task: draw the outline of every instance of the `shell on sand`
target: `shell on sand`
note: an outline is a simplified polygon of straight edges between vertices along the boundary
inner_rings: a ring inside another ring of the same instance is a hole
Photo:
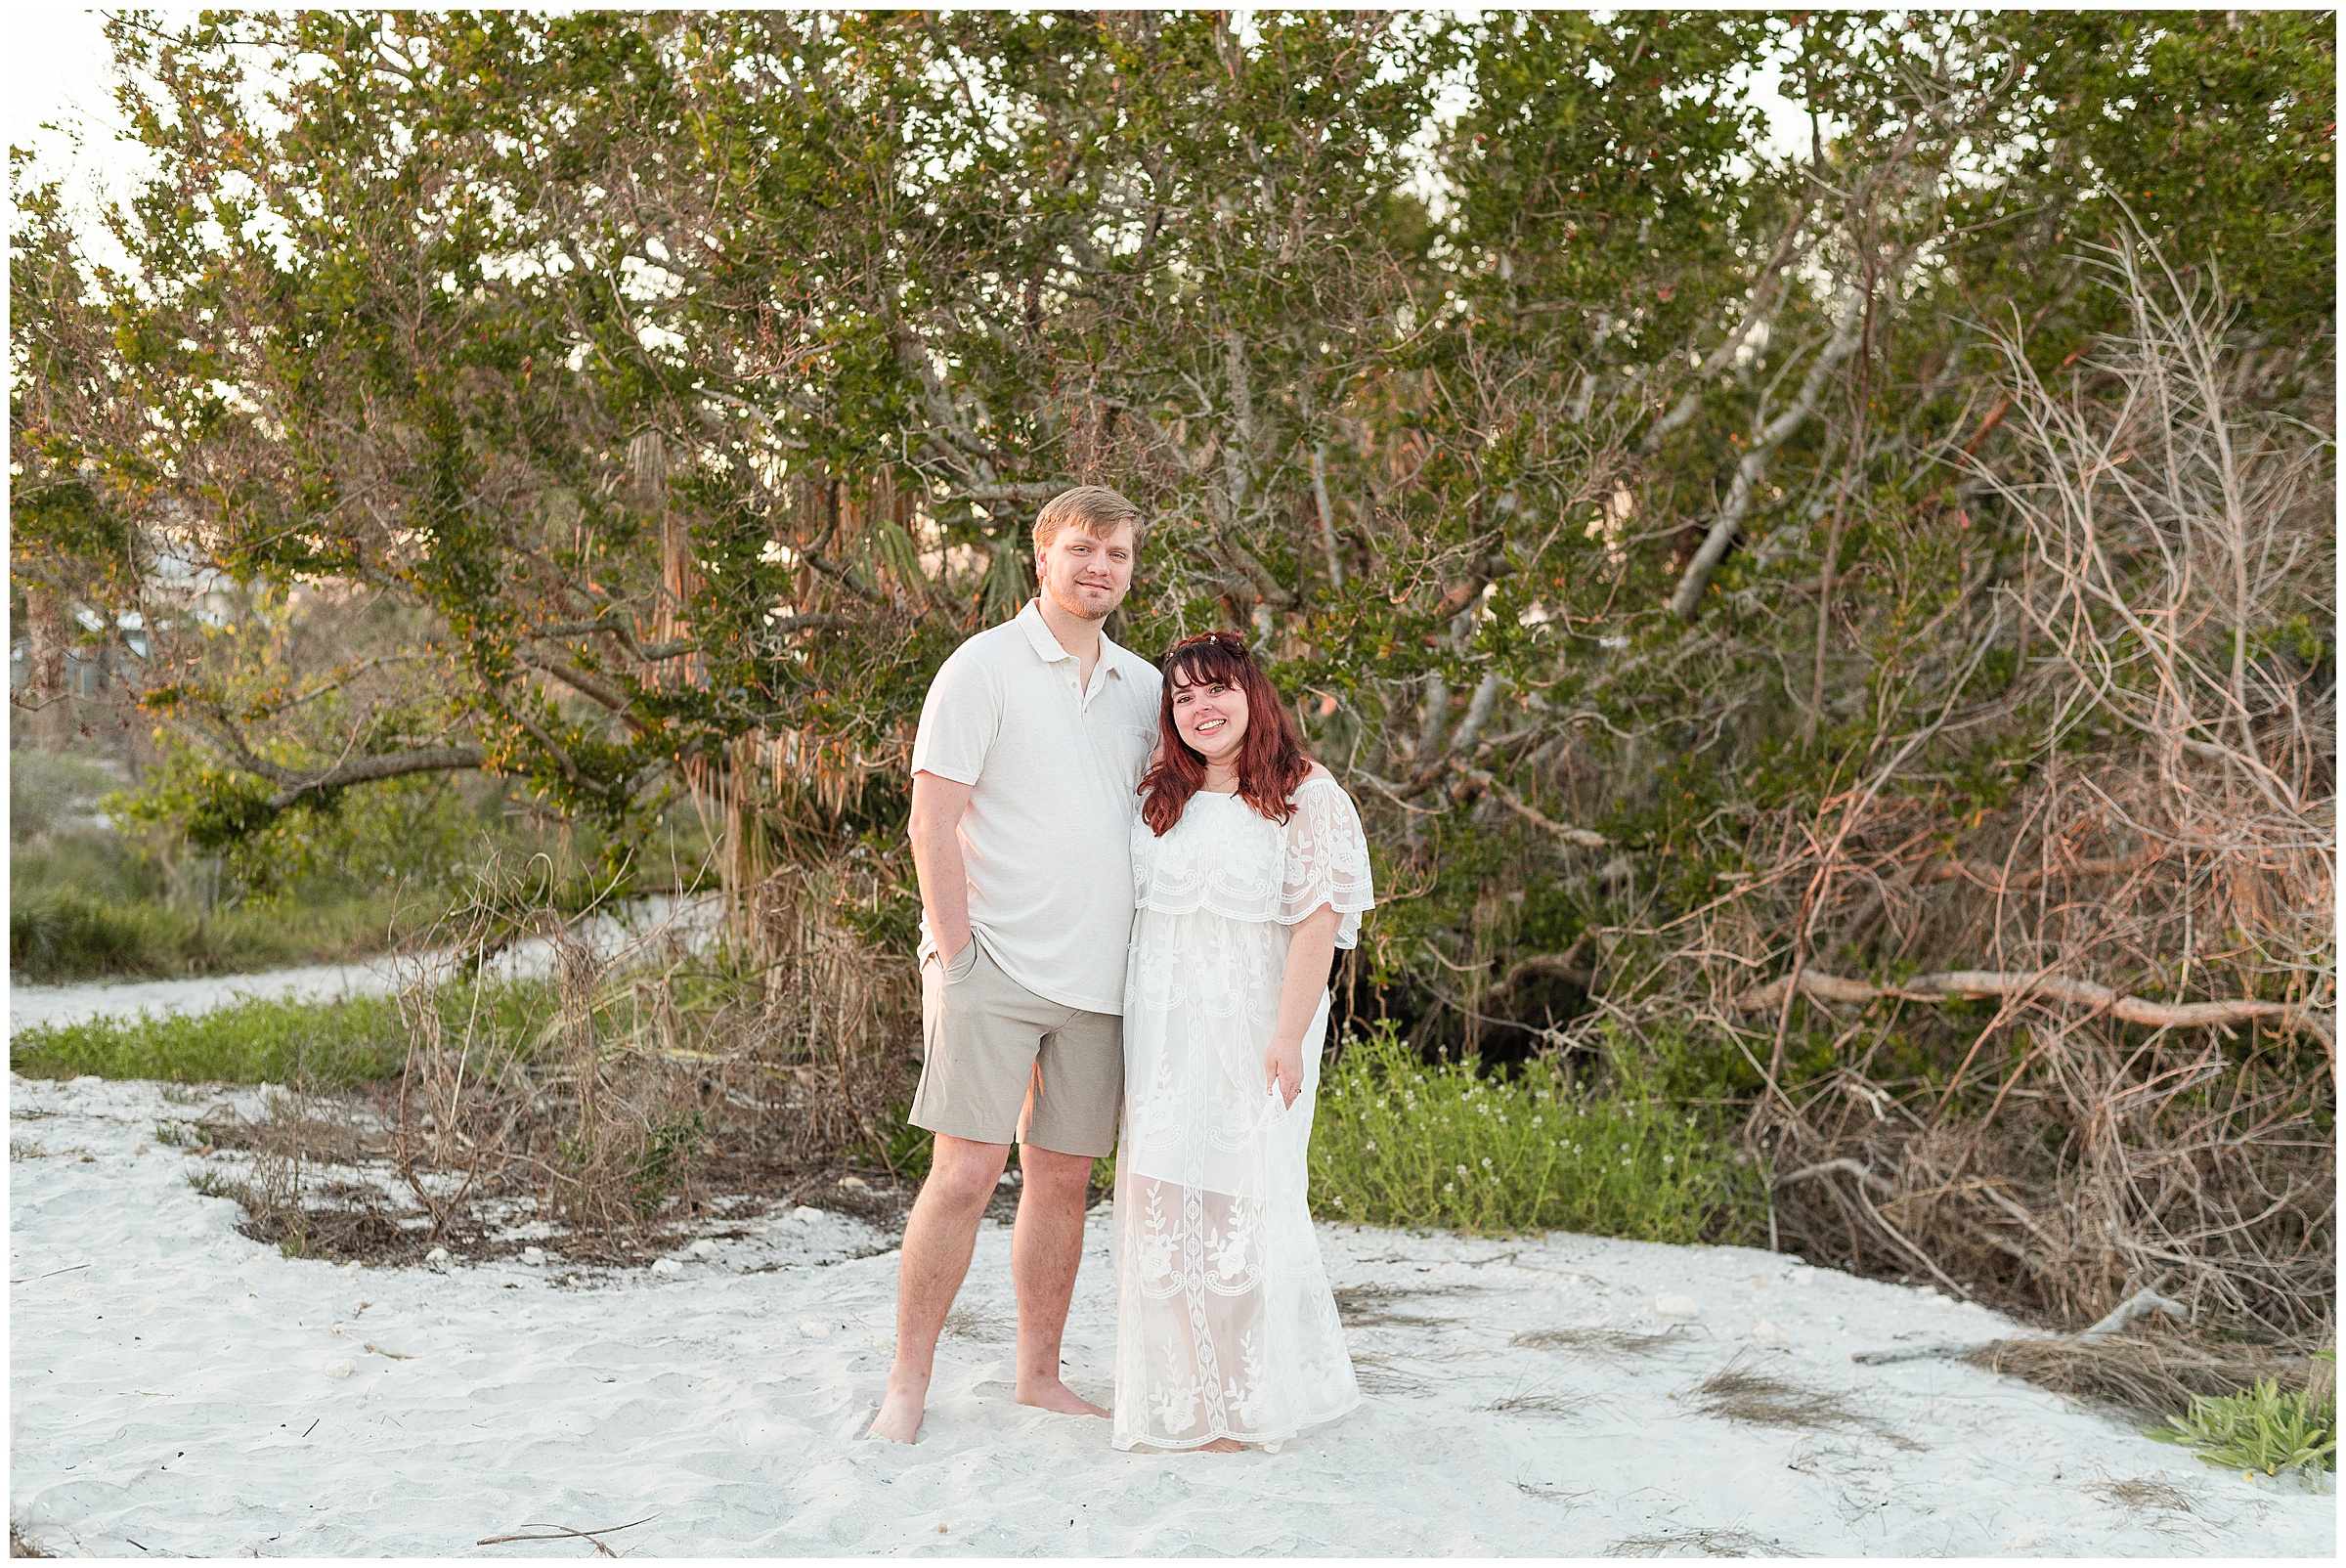
[[[327,1377],[337,1380],[347,1379],[355,1373],[356,1365],[353,1360],[346,1358],[336,1358],[326,1363],[323,1370]]]
[[[673,1277],[682,1273],[682,1265],[674,1259],[666,1257],[655,1260],[651,1267],[651,1272],[662,1277]]]
[[[1763,1317],[1757,1322],[1749,1331],[1749,1337],[1754,1342],[1768,1347],[1779,1347],[1790,1343],[1790,1336]]]
[[[1654,1299],[1654,1309],[1657,1315],[1664,1318],[1690,1321],[1700,1318],[1701,1308],[1696,1301],[1684,1295],[1666,1291],[1657,1293]]]

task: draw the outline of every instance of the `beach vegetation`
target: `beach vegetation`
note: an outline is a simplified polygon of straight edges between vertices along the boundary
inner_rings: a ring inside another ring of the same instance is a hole
[[[349,1088],[398,1077],[406,1061],[410,1034],[396,999],[382,995],[312,1000],[255,995],[202,1013],[109,1016],[72,1024],[37,1025],[19,1031],[10,1042],[11,1069],[27,1077],[147,1078],[176,1083],[284,1084],[305,1080],[328,1087]],[[510,1042],[509,1049],[526,1048],[551,1013],[550,991],[542,981],[483,986],[477,995],[441,997],[440,1005],[455,1021],[459,1007],[483,1033]]]
[[[1350,1036],[1323,1069],[1310,1151],[1312,1206],[1320,1218],[1368,1224],[1438,1227],[1498,1234],[1552,1229],[1663,1241],[1749,1241],[1760,1234],[1760,1182],[1723,1135],[1718,1110],[1664,1097],[1641,1071],[1583,1075],[1559,1058],[1534,1058],[1502,1071],[1445,1056],[1427,1064],[1386,1024]]]
[[[2208,1462],[2227,1468],[2278,1476],[2288,1472],[2334,1472],[2337,1464],[2336,1403],[2334,1389],[2284,1390],[2272,1378],[2234,1394],[2195,1396],[2186,1414],[2170,1417],[2165,1425],[2147,1429],[2146,1436],[2189,1448]]]
[[[12,242],[11,623],[24,629],[21,731],[47,752],[120,736],[126,823],[233,902],[331,873],[381,808],[476,787],[557,840],[565,886],[637,892],[657,879],[653,840],[688,816],[724,909],[723,960],[579,972],[537,1041],[506,1050],[413,1010],[406,1071],[486,1157],[433,1143],[435,1169],[533,1181],[575,1223],[630,1226],[650,1130],[699,1109],[709,1135],[663,1203],[729,1150],[869,1156],[917,1064],[916,875],[904,848],[906,747],[938,663],[1026,600],[1035,504],[1075,482],[1115,485],[1151,519],[1138,585],[1109,632],[1145,655],[1204,628],[1242,630],[1368,828],[1381,904],[1336,976],[1338,1036],[1392,1032],[1328,1068],[1323,1196],[1401,1221],[1737,1237],[2075,1328],[2150,1285],[2241,1336],[2305,1349],[2335,1328],[2335,22],[2326,13],[1412,12],[369,12],[109,22],[146,174],[99,234],[64,184],[20,164]],[[57,973],[162,944],[58,895],[22,933]],[[1524,1097],[1607,1132],[1533,1147]],[[585,905],[547,896],[541,935]]]
[[[102,979],[152,979],[236,974],[290,966],[355,961],[382,954],[395,944],[401,907],[396,897],[359,895],[299,903],[195,911],[152,899],[89,893],[77,882],[59,877],[52,856],[20,856],[10,898],[9,952],[11,972],[34,982],[56,983]]]

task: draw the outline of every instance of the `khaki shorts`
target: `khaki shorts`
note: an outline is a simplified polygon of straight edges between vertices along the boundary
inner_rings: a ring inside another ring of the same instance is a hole
[[[1112,1152],[1121,1101],[1123,1069],[1120,1017],[1065,1006],[1037,996],[1003,972],[974,936],[948,966],[934,954],[922,963],[924,995],[923,1070],[908,1118],[912,1124],[947,1136],[987,1143],[1019,1143],[1068,1154],[1101,1157]]]

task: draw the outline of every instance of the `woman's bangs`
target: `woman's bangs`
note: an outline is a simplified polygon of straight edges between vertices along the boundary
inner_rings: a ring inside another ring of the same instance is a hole
[[[1163,673],[1168,690],[1175,685],[1195,686],[1218,683],[1231,688],[1243,689],[1241,659],[1225,647],[1209,642],[1179,650],[1170,657]]]

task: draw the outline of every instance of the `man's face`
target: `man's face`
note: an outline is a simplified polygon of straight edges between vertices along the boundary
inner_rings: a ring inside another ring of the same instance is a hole
[[[1037,555],[1037,573],[1042,591],[1060,610],[1083,620],[1100,622],[1118,607],[1129,588],[1134,567],[1134,530],[1129,523],[1120,525],[1105,539],[1071,526],[1063,529]]]

